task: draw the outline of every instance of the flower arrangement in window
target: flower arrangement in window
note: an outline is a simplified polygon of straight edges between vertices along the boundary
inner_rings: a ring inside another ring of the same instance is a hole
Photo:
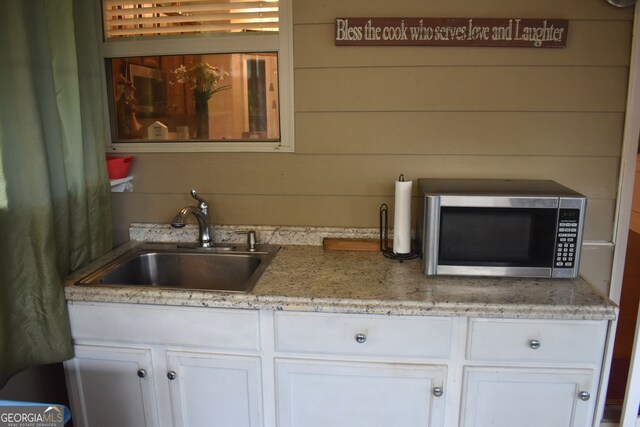
[[[170,81],[170,84],[179,83],[188,84],[192,90],[195,101],[197,126],[197,138],[202,139],[208,139],[210,135],[209,128],[208,100],[216,93],[230,88],[232,85],[219,85],[225,78],[229,77],[229,73],[222,70],[203,61],[199,61],[194,63],[188,68],[183,64],[170,72],[175,75],[175,81]]]
[[[223,71],[219,68],[202,61],[198,61],[193,63],[188,69],[184,64],[170,72],[175,75],[175,81],[170,82],[170,84],[177,82],[189,85],[193,92],[196,103],[199,101],[208,101],[214,94],[223,90],[229,89],[231,85],[220,86],[219,84],[227,77],[229,77],[229,73]]]

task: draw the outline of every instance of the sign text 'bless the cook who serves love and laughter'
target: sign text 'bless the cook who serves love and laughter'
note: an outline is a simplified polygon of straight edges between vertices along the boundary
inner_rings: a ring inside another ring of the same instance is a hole
[[[563,19],[480,18],[336,18],[335,45],[360,46],[469,46],[553,48],[565,47],[568,30],[568,21]]]

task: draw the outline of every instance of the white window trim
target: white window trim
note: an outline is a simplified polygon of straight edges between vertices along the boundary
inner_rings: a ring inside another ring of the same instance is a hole
[[[279,104],[280,116],[280,142],[225,142],[221,141],[199,142],[169,142],[165,143],[143,142],[112,142],[111,130],[108,128],[107,151],[115,153],[158,152],[294,152],[294,138],[295,134],[294,117],[293,33],[292,28],[292,0],[279,0],[279,15],[280,29],[278,35],[234,36],[235,35],[193,36],[151,38],[136,40],[103,42],[102,48],[104,59],[116,57],[185,54],[278,51]],[[162,47],[159,52],[159,42]]]

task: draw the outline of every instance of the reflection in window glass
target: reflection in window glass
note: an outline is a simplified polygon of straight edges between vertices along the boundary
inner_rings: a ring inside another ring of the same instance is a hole
[[[212,141],[280,141],[277,56],[275,52],[250,53],[155,56],[112,58],[107,60],[107,73],[110,89],[110,104],[113,142]]]

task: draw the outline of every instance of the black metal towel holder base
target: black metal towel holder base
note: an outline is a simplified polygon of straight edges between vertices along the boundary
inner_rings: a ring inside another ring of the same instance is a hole
[[[388,229],[388,209],[387,205],[383,203],[380,207],[380,215],[379,219],[380,223],[380,250],[385,257],[390,259],[397,260],[401,263],[405,260],[415,259],[421,256],[415,250],[405,254],[400,254],[393,252],[393,250],[389,248]]]

